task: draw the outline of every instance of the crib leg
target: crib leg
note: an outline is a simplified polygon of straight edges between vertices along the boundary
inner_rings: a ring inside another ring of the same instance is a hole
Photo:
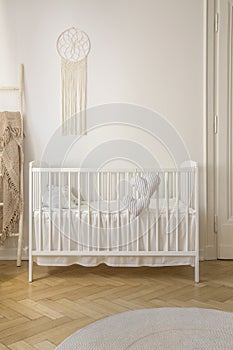
[[[33,256],[29,255],[29,282],[32,282],[33,280],[33,262],[32,257]]]
[[[199,283],[199,256],[198,254],[195,258],[195,283]]]

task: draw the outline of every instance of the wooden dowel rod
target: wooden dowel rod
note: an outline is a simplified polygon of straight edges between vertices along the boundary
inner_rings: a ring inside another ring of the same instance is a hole
[[[0,90],[13,91],[18,91],[21,89],[18,87],[12,87],[2,86],[1,88],[0,86]]]
[[[23,116],[23,95],[24,79],[24,67],[22,63],[20,66],[20,71],[19,88],[19,105],[21,116]]]

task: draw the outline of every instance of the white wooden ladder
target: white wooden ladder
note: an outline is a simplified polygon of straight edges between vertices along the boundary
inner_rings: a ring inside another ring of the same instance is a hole
[[[21,116],[21,123],[22,127],[21,129],[23,133],[23,96],[24,88],[23,90],[24,84],[24,68],[22,64],[20,66],[20,71],[19,86],[2,86],[0,87],[0,91],[10,91],[18,93],[19,101],[19,109]],[[22,210],[20,215],[18,228],[18,232],[15,233],[13,232],[10,233],[9,237],[18,237],[17,254],[17,266],[21,266],[22,251],[23,229],[23,210]],[[20,159],[20,188],[22,199],[23,197],[24,190],[23,185],[23,159]],[[4,202],[0,202],[0,208],[4,206]],[[0,233],[0,237],[2,235],[1,231]],[[1,158],[1,153],[0,155],[0,160]],[[1,172],[0,176],[2,176]]]

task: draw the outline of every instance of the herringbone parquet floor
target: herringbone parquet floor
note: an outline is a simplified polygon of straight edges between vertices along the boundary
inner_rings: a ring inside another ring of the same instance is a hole
[[[64,339],[78,329],[101,318],[125,311],[143,308],[170,307],[198,307],[213,308],[233,312],[233,261],[210,261],[202,262],[200,266],[201,274],[201,281],[198,285],[193,283],[193,271],[192,267],[134,268],[113,268],[103,265],[93,268],[87,268],[79,266],[61,267],[44,267],[34,266],[34,282],[30,284],[27,281],[27,262],[23,262],[21,269],[16,267],[14,261],[5,262],[1,261],[0,266],[0,349],[26,350],[35,349],[48,350],[53,349]]]

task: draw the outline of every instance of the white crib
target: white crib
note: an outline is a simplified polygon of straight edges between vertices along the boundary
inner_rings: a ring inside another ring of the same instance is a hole
[[[76,263],[85,266],[95,266],[102,263],[112,266],[156,266],[191,265],[195,267],[195,282],[199,282],[199,230],[198,207],[198,170],[197,163],[191,162],[178,169],[146,170],[119,169],[115,170],[99,170],[76,168],[51,168],[37,166],[35,162],[31,162],[29,174],[29,282],[33,279],[33,261],[40,265],[51,266],[64,266]],[[161,180],[157,190],[150,199],[149,205],[135,216],[121,199],[130,192],[136,200],[141,196],[131,185],[132,178],[139,175],[141,179],[154,172]]]

